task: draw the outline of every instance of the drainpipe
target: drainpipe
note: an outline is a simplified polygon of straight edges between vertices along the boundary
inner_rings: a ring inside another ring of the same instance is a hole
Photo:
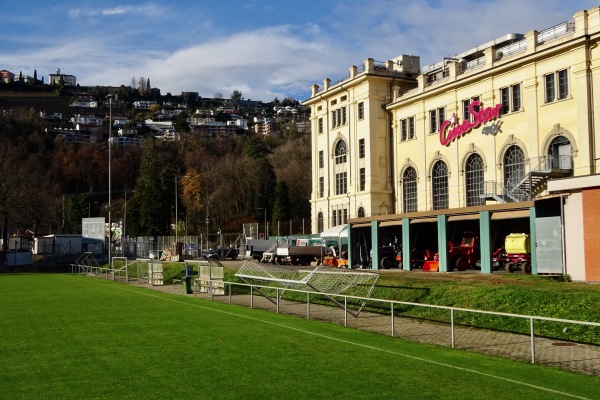
[[[586,37],[586,45],[587,49],[586,54],[586,69],[587,91],[588,113],[588,126],[589,131],[588,135],[589,139],[590,153],[589,152],[590,172],[592,174],[596,174],[596,159],[595,137],[594,114],[594,103],[591,64],[591,54],[592,48],[589,43],[589,34]]]
[[[396,214],[396,189],[394,177],[394,167],[395,163],[394,152],[395,145],[394,147],[393,122],[393,113],[386,109],[386,104],[382,104],[382,109],[385,111],[389,118],[389,122],[388,126],[389,132],[389,153],[388,157],[389,161],[389,170],[390,194],[390,214]],[[389,95],[390,93],[390,102],[394,101],[393,100],[393,90],[395,78],[394,77],[390,83]]]

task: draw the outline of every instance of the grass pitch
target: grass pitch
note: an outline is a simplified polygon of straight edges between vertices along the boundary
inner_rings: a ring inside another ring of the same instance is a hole
[[[42,274],[0,275],[0,399],[174,399],[184,398],[213,399],[412,399],[416,398],[447,399],[508,399],[533,398],[556,399],[594,399],[600,392],[600,379],[545,367],[408,342],[399,339],[329,324],[188,297],[166,294],[142,288],[75,275]]]

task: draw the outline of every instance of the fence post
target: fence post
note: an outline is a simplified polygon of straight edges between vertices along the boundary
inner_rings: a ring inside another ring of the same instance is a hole
[[[395,326],[394,323],[394,304],[395,303],[391,302],[391,336],[394,337]]]
[[[534,363],[535,363],[535,346],[534,327],[534,321],[533,317],[531,318],[530,319],[530,326],[531,354],[531,362]]]
[[[253,286],[250,286],[250,307],[253,308]]]
[[[454,317],[454,309],[452,308],[450,309],[451,313],[451,347],[454,348],[455,348],[455,336]]]
[[[276,288],[276,313],[279,314],[279,288]]]
[[[347,317],[348,313],[347,308],[347,298],[348,297],[344,296],[344,326],[347,326]]]
[[[307,320],[310,320],[310,292],[307,292]]]
[[[231,295],[232,291],[231,287],[232,289],[232,284],[230,283],[228,283],[228,287],[229,291],[228,290],[229,298],[229,304],[231,304],[231,299],[232,301]]]

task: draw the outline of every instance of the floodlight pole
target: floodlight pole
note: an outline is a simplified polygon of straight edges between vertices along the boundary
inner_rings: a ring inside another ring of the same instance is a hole
[[[175,254],[177,255],[178,236],[178,187],[177,182],[178,178],[176,175],[175,180]]]
[[[111,214],[111,162],[112,156],[111,152],[112,146],[112,103],[113,95],[107,95],[106,98],[109,99],[109,133],[108,148],[109,156],[108,175],[109,173],[108,180],[108,225],[109,229],[108,258],[109,264],[110,266],[111,258],[112,237]]]

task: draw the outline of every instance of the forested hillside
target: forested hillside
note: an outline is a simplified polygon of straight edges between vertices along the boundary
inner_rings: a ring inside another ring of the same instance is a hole
[[[304,218],[310,222],[310,136],[288,128],[285,135],[258,136],[252,132],[220,137],[205,137],[186,132],[185,118],[179,118],[177,125],[180,141],[157,140],[148,134],[144,146],[111,147],[112,221],[120,221],[126,218],[128,235],[171,235],[177,209],[180,234],[185,230],[184,222],[190,235],[199,235],[206,230],[207,215],[211,231],[240,232],[243,222],[263,221],[265,209],[268,221],[286,221]],[[69,99],[59,95],[6,92],[0,89],[0,212],[10,234],[28,231],[36,233],[81,233],[81,217],[107,216],[109,179],[108,124],[108,110],[100,108],[85,112],[107,119],[105,136],[96,143],[78,145],[62,142],[46,131],[51,124],[39,114],[50,109],[68,111]],[[124,114],[129,111],[122,109],[112,112]]]

